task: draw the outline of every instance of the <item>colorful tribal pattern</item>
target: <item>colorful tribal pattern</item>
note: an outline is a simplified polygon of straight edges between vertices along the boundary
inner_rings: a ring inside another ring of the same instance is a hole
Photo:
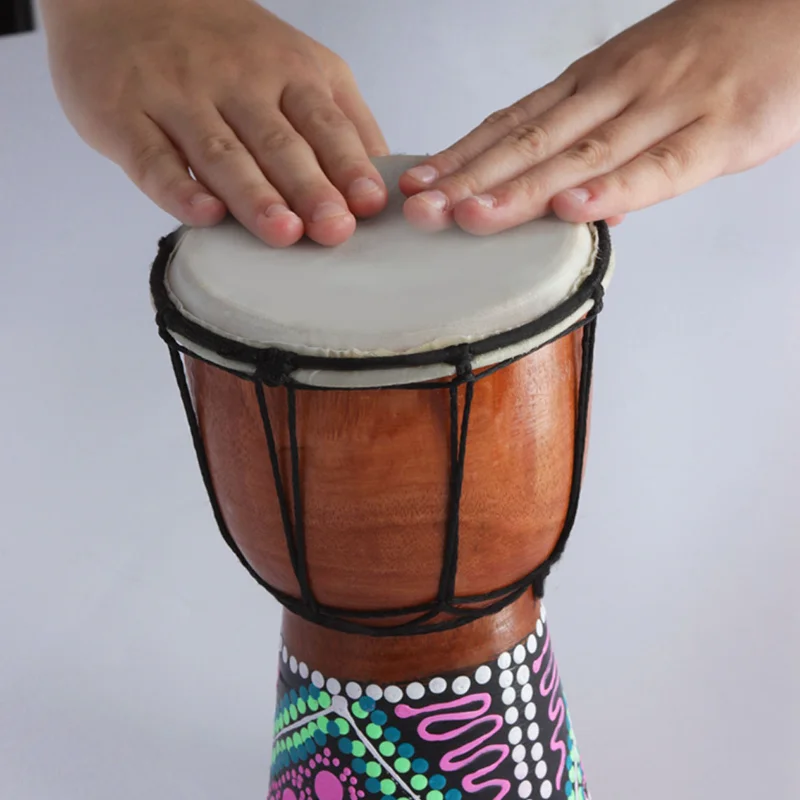
[[[466,673],[439,676],[401,686],[346,683],[313,671],[282,648],[269,800],[481,800],[590,799],[543,611],[535,632],[493,662]]]

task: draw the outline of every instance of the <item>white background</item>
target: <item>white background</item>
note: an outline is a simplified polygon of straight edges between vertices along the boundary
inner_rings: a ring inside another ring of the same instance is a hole
[[[203,492],[164,347],[156,335],[147,295],[148,270],[158,240],[174,223],[137,192],[118,170],[82,145],[63,118],[50,88],[42,33],[0,40],[0,724],[0,797],[10,800],[245,800],[266,794],[279,609],[248,577],[217,534]],[[800,563],[800,321],[800,267],[797,212],[800,151],[796,149],[756,171],[716,182],[683,198],[634,215],[617,233],[618,270],[599,328],[591,454],[579,520],[567,557],[550,581],[548,607],[581,748],[597,800],[799,797],[800,633],[796,577]],[[270,6],[350,60],[394,150],[431,151],[446,145],[492,111],[550,79],[568,62],[660,4],[644,0],[525,2],[283,0]]]

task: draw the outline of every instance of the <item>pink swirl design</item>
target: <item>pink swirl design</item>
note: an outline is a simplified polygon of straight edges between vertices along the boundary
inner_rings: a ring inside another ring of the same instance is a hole
[[[534,661],[533,668],[535,674],[539,674],[546,655],[548,655],[547,664],[540,680],[540,692],[543,699],[549,698],[548,715],[551,722],[557,723],[554,727],[550,743],[551,750],[556,753],[560,752],[560,763],[556,778],[556,788],[560,791],[567,755],[565,742],[557,739],[559,731],[565,723],[566,709],[562,698],[558,691],[560,684],[560,678],[558,668],[551,644],[550,633],[548,628],[544,645],[538,658]]]
[[[467,734],[475,728],[484,727],[483,733],[444,755],[440,761],[440,769],[451,772],[468,766],[481,756],[495,754],[494,762],[468,774],[462,780],[463,790],[473,793],[485,788],[494,787],[498,790],[493,800],[502,800],[510,790],[510,782],[504,779],[494,778],[480,780],[491,773],[508,757],[510,750],[507,744],[483,744],[503,728],[504,720],[499,714],[486,714],[492,703],[489,693],[476,693],[449,702],[427,705],[416,709],[403,703],[396,707],[397,717],[406,718],[426,715],[417,728],[419,736],[424,740],[432,742],[449,740]],[[441,723],[457,723],[462,721],[466,723],[437,734],[430,730],[432,726]],[[474,707],[461,710],[465,705]]]

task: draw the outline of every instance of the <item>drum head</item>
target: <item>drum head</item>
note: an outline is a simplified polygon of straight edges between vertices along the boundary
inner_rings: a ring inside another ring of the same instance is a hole
[[[311,368],[301,366],[292,377],[299,383],[329,387],[390,386],[453,375],[453,366],[431,355],[459,345],[474,345],[472,366],[486,366],[528,352],[563,333],[585,316],[597,300],[596,294],[580,290],[607,284],[611,273],[610,252],[603,254],[597,227],[545,218],[490,237],[475,237],[456,228],[433,234],[415,230],[402,215],[403,196],[396,185],[401,173],[421,160],[415,156],[389,156],[375,160],[391,194],[387,209],[374,219],[359,221],[355,235],[345,244],[330,249],[305,240],[285,249],[270,248],[232,219],[210,228],[180,228],[174,235],[163,275],[164,298],[181,324],[168,324],[171,334],[189,351],[216,364],[246,373],[255,371],[250,357],[238,358],[230,347],[215,347],[210,343],[223,341],[240,345],[241,352],[274,348],[303,357],[323,358]],[[365,369],[342,368],[335,360],[365,359]],[[408,362],[371,368],[369,361],[408,358]]]

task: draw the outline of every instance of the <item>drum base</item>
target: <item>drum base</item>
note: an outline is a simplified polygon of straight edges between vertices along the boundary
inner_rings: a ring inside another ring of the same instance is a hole
[[[423,636],[374,639],[323,630],[288,613],[284,619],[269,800],[463,800],[469,796],[487,800],[542,798],[590,799],[543,609],[528,595],[499,614],[460,629]]]

